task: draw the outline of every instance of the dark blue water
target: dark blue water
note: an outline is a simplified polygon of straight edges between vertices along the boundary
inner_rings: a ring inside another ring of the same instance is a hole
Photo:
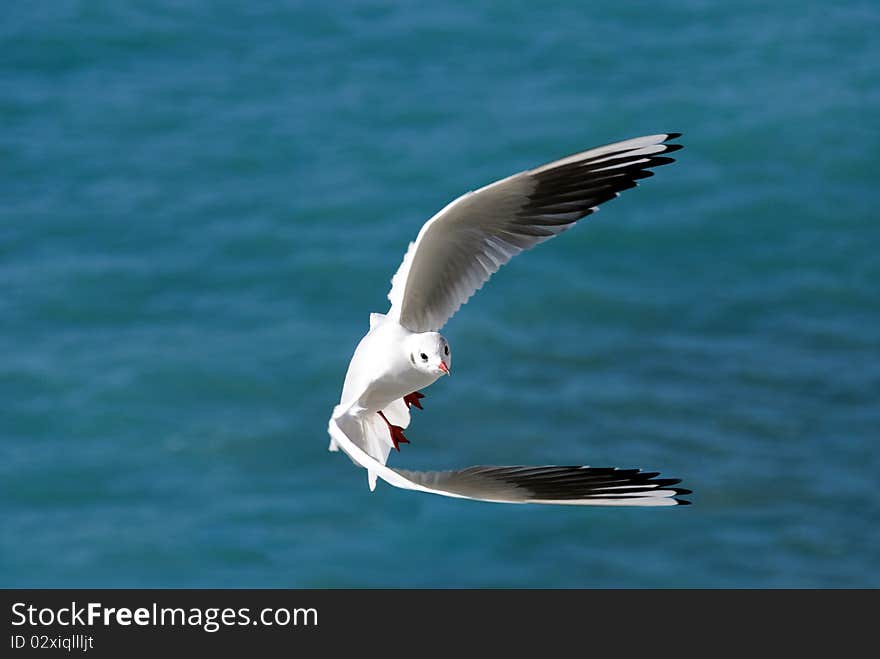
[[[598,3],[311,3],[101,2],[12,3],[0,23],[0,586],[880,587],[880,268],[877,176],[880,169],[880,10],[876,2]],[[388,281],[422,222],[458,194],[510,173],[596,144],[661,131],[684,131],[681,159],[577,228],[511,263],[444,330],[455,351],[455,376],[432,387],[394,466],[441,469],[483,463],[582,463],[647,468],[684,478],[696,504],[687,508],[620,510],[500,506],[419,495],[382,486],[370,495],[363,472],[327,449],[326,420],[338,397],[348,360],[373,311],[385,311]]]

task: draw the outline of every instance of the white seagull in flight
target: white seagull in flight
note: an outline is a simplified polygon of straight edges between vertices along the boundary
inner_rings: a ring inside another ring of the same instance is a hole
[[[587,150],[506,178],[459,197],[424,224],[392,280],[388,314],[370,314],[370,330],[359,343],[349,365],[339,404],[334,409],[328,427],[331,451],[343,450],[353,462],[367,470],[370,489],[375,489],[377,476],[395,487],[453,497],[495,502],[579,505],[664,506],[690,503],[677,497],[691,492],[675,486],[679,479],[658,479],[658,472],[582,466],[474,466],[462,470],[421,472],[386,467],[389,451],[408,441],[402,432],[410,423],[410,405],[422,409],[420,391],[451,371],[451,353],[448,341],[438,332],[458,309],[502,266],[514,256],[561,233],[642,179],[652,175],[651,168],[675,161],[664,155],[682,148],[667,141],[681,134],[669,133],[636,138]]]

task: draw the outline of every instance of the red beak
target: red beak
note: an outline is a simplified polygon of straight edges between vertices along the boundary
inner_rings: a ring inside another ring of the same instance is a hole
[[[439,367],[447,376],[451,374],[449,369],[445,361],[441,360]]]

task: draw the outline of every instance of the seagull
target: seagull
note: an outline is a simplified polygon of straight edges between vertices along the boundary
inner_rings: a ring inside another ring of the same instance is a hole
[[[370,329],[356,347],[346,374],[339,404],[334,407],[328,426],[331,451],[344,451],[354,464],[367,470],[369,490],[375,490],[377,477],[398,488],[452,497],[500,503],[627,506],[667,506],[691,503],[678,497],[691,491],[675,486],[681,479],[658,478],[659,472],[588,466],[476,466],[454,471],[412,471],[387,467],[390,451],[410,442],[403,433],[410,423],[412,407],[422,410],[423,390],[451,372],[452,358],[449,342],[438,332],[465,302],[503,265],[518,254],[564,232],[624,190],[638,186],[638,180],[652,176],[651,168],[675,162],[666,155],[683,147],[670,141],[681,133],[664,133],[626,140],[583,151],[513,175],[456,198],[423,225],[391,281],[388,313],[370,313]]]

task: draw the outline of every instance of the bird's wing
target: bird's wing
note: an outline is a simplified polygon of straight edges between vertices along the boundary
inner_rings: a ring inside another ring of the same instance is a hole
[[[638,506],[667,506],[691,503],[676,496],[690,494],[690,490],[672,487],[681,481],[677,479],[657,479],[657,472],[643,472],[637,469],[593,468],[582,466],[476,466],[456,471],[441,471],[423,472],[392,469],[374,459],[358,446],[342,429],[335,416],[329,421],[328,431],[339,447],[358,465],[368,470],[374,486],[376,475],[395,487],[452,497],[503,503],[527,503],[573,505]],[[358,425],[342,423],[350,433],[357,432]]]
[[[437,331],[503,265],[515,255],[557,235],[597,209],[598,205],[615,197],[622,191],[636,186],[638,180],[652,175],[650,168],[673,162],[672,158],[661,155],[680,149],[681,145],[664,143],[680,134],[667,133],[642,137],[594,148],[506,178],[459,197],[426,222],[405,255],[402,264],[392,279],[390,315],[413,332]]]

